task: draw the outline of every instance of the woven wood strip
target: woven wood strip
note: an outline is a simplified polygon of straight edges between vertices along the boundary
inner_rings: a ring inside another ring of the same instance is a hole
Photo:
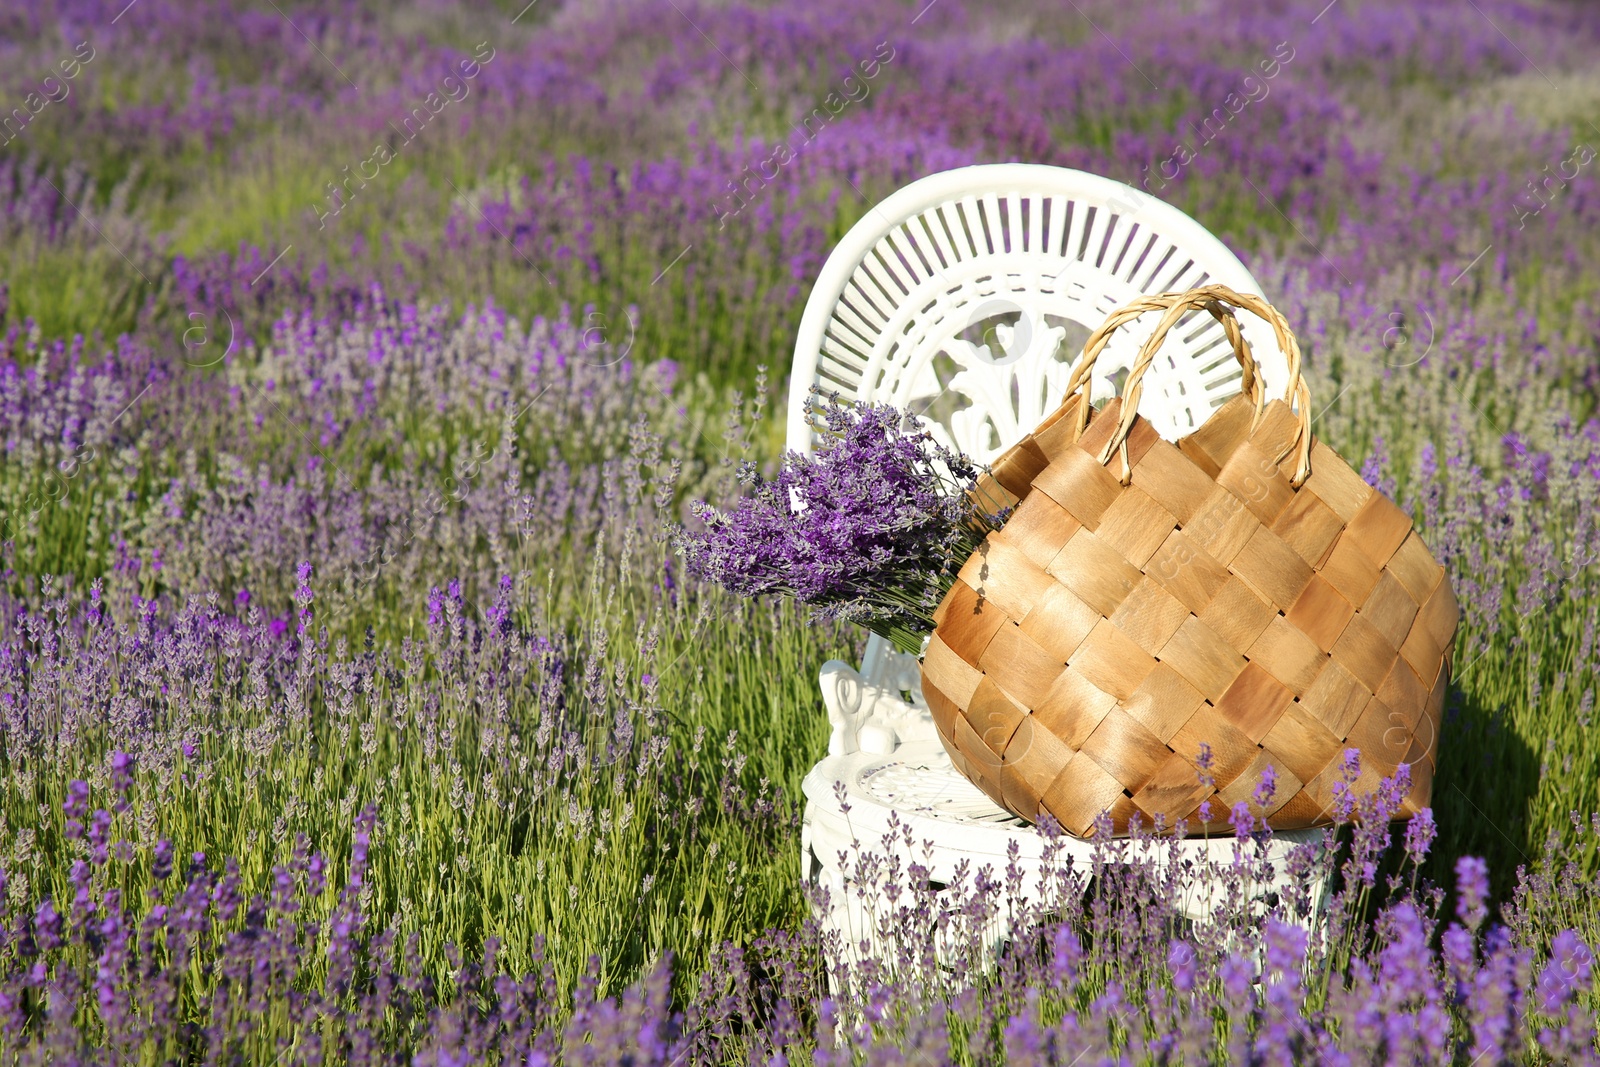
[[[999,804],[1029,821],[1048,811],[1071,833],[1087,837],[1103,812],[1120,835],[1134,816],[1201,828],[1201,805],[1210,801],[1210,829],[1223,829],[1230,805],[1249,801],[1266,766],[1276,771],[1277,791],[1260,814],[1281,829],[1330,822],[1342,750],[1362,751],[1364,790],[1406,762],[1414,783],[1401,815],[1420,811],[1430,797],[1458,608],[1448,578],[1403,512],[1312,436],[1298,348],[1282,317],[1261,299],[1211,287],[1142,299],[1114,313],[1090,340],[1060,408],[998,460],[979,488],[988,506],[1015,506],[1008,521],[968,560],[935,616],[938,626],[923,660],[923,687],[941,737],[956,766]],[[1244,369],[1243,390],[1182,442],[1167,443],[1135,413],[1143,380],[1166,331],[1192,308],[1204,308],[1221,322]],[[1139,354],[1121,397],[1094,413],[1083,390],[1111,331],[1152,310],[1162,321]],[[1292,372],[1285,398],[1268,401],[1229,306],[1247,308],[1272,324]],[[1210,751],[1209,771],[1200,771],[1202,744]]]

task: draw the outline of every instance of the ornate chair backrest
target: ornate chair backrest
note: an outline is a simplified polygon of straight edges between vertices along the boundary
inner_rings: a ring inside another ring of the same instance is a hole
[[[1074,170],[1029,164],[995,164],[949,170],[915,181],[870,210],[844,237],[825,263],[809,299],[797,335],[788,410],[787,447],[809,453],[815,444],[804,405],[813,384],[848,398],[892,403],[916,413],[936,438],[985,463],[1029,431],[1059,403],[1083,342],[1111,311],[1137,296],[1218,282],[1260,296],[1258,283],[1226,246],[1180,210],[1119,182]],[[1139,411],[1168,440],[1187,435],[1239,389],[1240,370],[1220,326],[1208,313],[1196,312],[1173,329],[1145,385]],[[1146,316],[1118,332],[1099,360],[1092,398],[1109,397],[1156,320]],[[1269,397],[1286,387],[1287,367],[1265,323],[1241,312],[1240,324],[1255,350]],[[888,667],[887,644],[873,637],[863,664],[863,679],[872,685]]]

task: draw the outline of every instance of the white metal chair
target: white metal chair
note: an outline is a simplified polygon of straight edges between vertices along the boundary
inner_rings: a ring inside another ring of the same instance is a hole
[[[1045,166],[1004,164],[967,167],[916,180],[875,207],[848,232],[822,268],[798,329],[788,410],[788,447],[809,454],[815,441],[803,407],[813,384],[849,399],[888,402],[918,413],[936,437],[979,461],[990,461],[1055,409],[1085,338],[1111,311],[1137,296],[1219,282],[1246,293],[1262,294],[1254,278],[1225,246],[1186,214],[1126,185],[1082,172]],[[919,847],[900,856],[929,866],[931,881],[949,883],[959,863],[1003,872],[1015,845],[1030,893],[1045,841],[1035,829],[1002,810],[953,768],[921,695],[918,662],[874,635],[869,639],[859,671],[836,659],[821,667],[821,690],[832,728],[828,753],[803,780],[802,878],[829,886],[832,900],[822,922],[843,935],[852,955],[875,942],[873,915],[856,893],[845,893],[843,852],[881,851],[893,819]],[[1240,388],[1240,369],[1216,320],[1198,311],[1172,332],[1147,380],[1139,411],[1168,440],[1186,435]],[[1092,398],[1108,399],[1156,319],[1149,315],[1118,333],[1101,358]],[[1238,317],[1257,357],[1269,398],[1285,389],[1288,368],[1266,324],[1242,311]],[[1185,841],[1185,859],[1231,861],[1232,841]],[[1212,908],[1202,885],[1178,903],[1185,915],[1202,921]],[[1277,834],[1273,847],[1281,852],[1320,831]],[[1067,852],[1088,859],[1089,844],[1068,839]],[[844,811],[834,783],[843,783]]]

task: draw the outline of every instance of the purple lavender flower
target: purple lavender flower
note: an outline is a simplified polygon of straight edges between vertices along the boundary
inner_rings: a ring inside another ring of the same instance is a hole
[[[66,818],[65,825],[65,832],[68,838],[81,838],[85,832],[84,818],[88,812],[89,787],[87,782],[80,780],[74,780],[69,783],[67,799],[63,802],[63,811]]]
[[[1052,977],[1059,987],[1068,987],[1076,980],[1083,955],[1082,943],[1070,926],[1064,925],[1058,927],[1053,936],[1052,964]]]
[[[934,441],[929,434],[908,429],[905,414],[890,406],[839,402],[835,396],[822,410],[825,438],[816,456],[787,453],[776,479],[766,480],[747,461],[738,475],[753,491],[726,515],[701,502],[696,509],[705,531],[674,530],[689,571],[745,596],[784,594],[812,607],[817,618],[856,620],[907,652],[919,652],[922,638],[935,627],[931,614],[953,581],[954,574],[1001,518],[975,502],[977,467]]]
[[[1562,1012],[1575,995],[1587,992],[1591,989],[1594,954],[1576,930],[1569,928],[1558,934],[1552,943],[1550,958],[1540,972],[1536,987],[1539,1009],[1547,1014],[1555,1015]]]
[[[163,881],[170,877],[173,867],[174,850],[170,840],[163,838],[158,840],[152,852],[152,877],[159,881]]]
[[[1404,837],[1404,849],[1413,864],[1421,865],[1437,835],[1437,829],[1431,808],[1423,808],[1412,817],[1407,824]]]
[[[1263,770],[1258,784],[1252,794],[1252,801],[1260,808],[1265,808],[1270,805],[1276,794],[1277,774],[1274,767],[1269,764]]]
[[[1223,989],[1232,1006],[1241,1006],[1249,1000],[1254,977],[1254,970],[1250,962],[1236,953],[1228,955],[1221,963],[1220,973]]]
[[[1457,914],[1470,930],[1476,931],[1487,916],[1488,911],[1486,902],[1489,894],[1488,867],[1480,857],[1462,856],[1456,861],[1455,870],[1457,881]]]
[[[1475,968],[1477,961],[1477,943],[1473,933],[1460,925],[1453,922],[1442,936],[1441,940],[1443,956],[1457,982],[1457,996],[1464,995],[1466,979]]]
[[[326,861],[322,853],[316,852],[310,858],[308,868],[308,896],[315,898],[321,897],[326,888]]]
[[[1393,497],[1396,491],[1394,478],[1384,473],[1390,464],[1390,460],[1387,445],[1382,435],[1374,437],[1373,451],[1364,462],[1360,473],[1363,480],[1386,496]]]
[[[1186,941],[1179,939],[1174,939],[1169,943],[1166,960],[1174,987],[1179,993],[1188,994],[1195,990],[1197,979],[1197,954],[1193,946]]]
[[[35,938],[41,950],[49,952],[61,947],[62,921],[51,900],[47,898],[40,902],[35,910],[33,922],[33,930]]]
[[[96,865],[104,865],[107,861],[113,817],[111,813],[104,809],[96,809],[90,821],[87,836],[90,847],[91,858]]]
[[[111,758],[112,784],[117,796],[114,806],[119,813],[126,811],[129,806],[129,794],[134,786],[133,756],[119,749],[113,752]]]
[[[1236,837],[1242,840],[1250,837],[1256,827],[1256,821],[1255,817],[1246,801],[1240,800],[1233,805],[1230,813],[1229,822],[1235,833]]]
[[[1309,943],[1309,935],[1305,928],[1270,917],[1266,923],[1265,936],[1267,949],[1266,960],[1269,970],[1294,982],[1298,982]]]

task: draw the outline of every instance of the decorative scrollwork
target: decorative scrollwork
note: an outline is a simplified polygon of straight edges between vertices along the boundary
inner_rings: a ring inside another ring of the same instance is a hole
[[[1064,283],[1062,264],[1030,256],[1014,265],[992,258],[972,266],[964,278],[958,270],[925,284],[928,291],[908,297],[885,336],[896,339],[875,383],[865,394],[917,412],[938,441],[982,462],[988,462],[1034,427],[1060,403],[1079,352],[1067,344],[1067,322],[1086,330],[1103,319],[1100,301],[1086,301],[1088,289]],[[1113,351],[1092,383],[1092,396],[1097,402],[1115,394],[1112,378],[1119,367]]]

